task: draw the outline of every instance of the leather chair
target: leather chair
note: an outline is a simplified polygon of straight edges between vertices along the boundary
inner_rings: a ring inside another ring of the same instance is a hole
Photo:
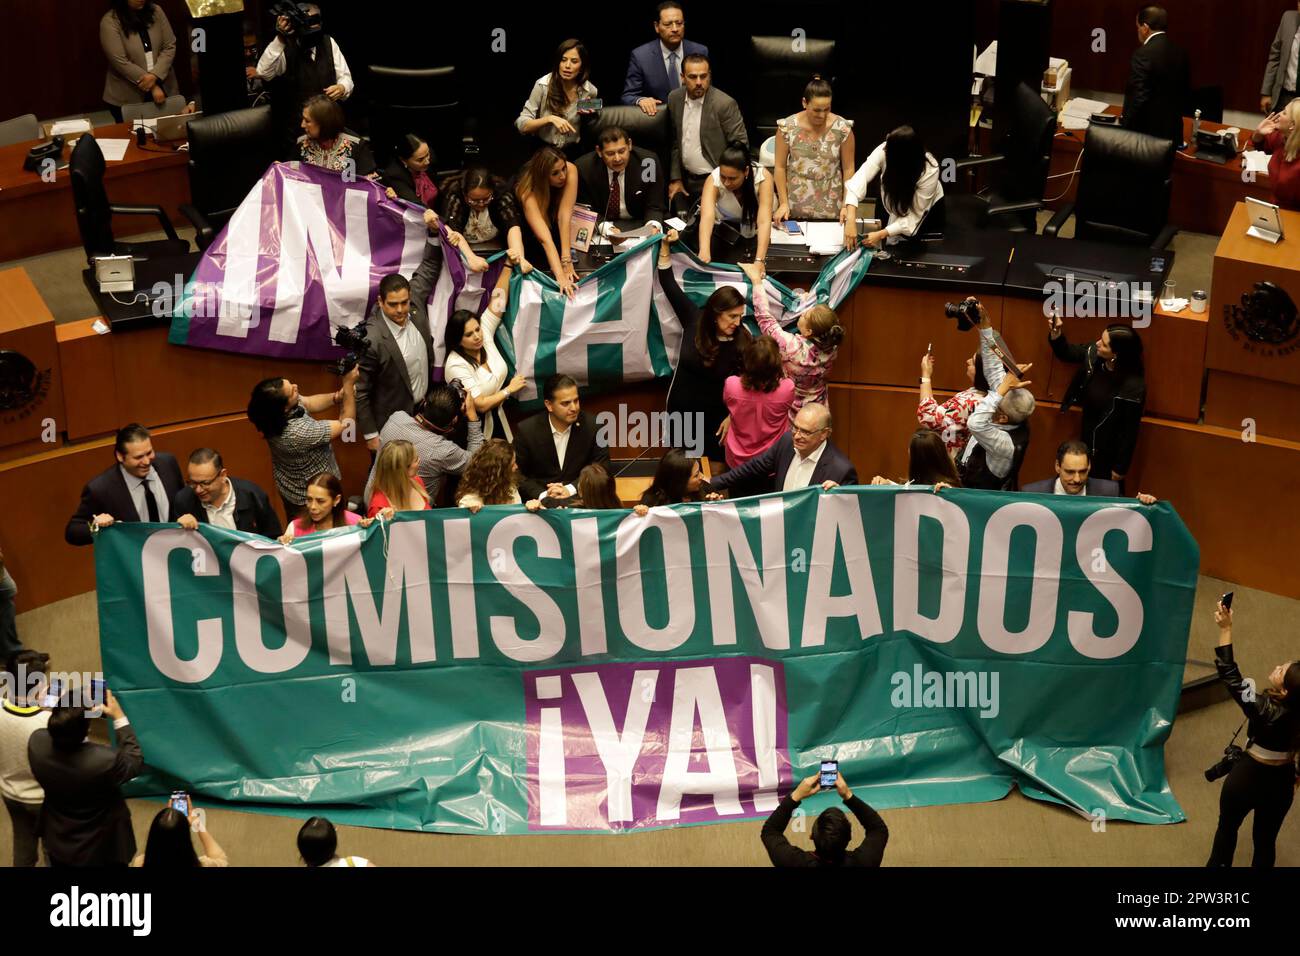
[[[43,139],[42,131],[37,118],[34,114],[26,114],[0,123],[0,146],[6,146]]]
[[[795,40],[789,35],[773,36],[751,36],[750,41],[750,94],[742,100],[752,148],[756,151],[762,142],[776,133],[778,120],[797,111],[803,88],[815,73],[833,83],[832,70],[836,40],[804,38],[800,50],[795,50]]]
[[[465,119],[459,99],[456,66],[412,69],[371,64],[369,68],[369,96],[371,107],[370,135],[375,147],[375,159],[380,170],[393,158],[393,147],[400,137],[411,132],[428,143],[433,154],[429,175],[436,180],[461,169],[479,153],[472,122]]]
[[[946,195],[948,223],[961,228],[993,228],[1016,232],[1037,233],[1037,212],[1042,208],[1052,156],[1057,116],[1028,85],[1021,83],[1014,90],[1010,124],[1005,124],[994,153],[956,160],[958,173],[987,167],[994,170],[994,183],[979,193],[952,193]]]
[[[123,122],[131,123],[137,120],[155,118],[180,114],[188,104],[187,98],[180,93],[166,98],[162,104],[157,104],[153,102],[133,104],[127,104],[122,107]]]
[[[187,126],[189,153],[188,166],[192,203],[181,206],[181,212],[195,225],[197,246],[202,250],[206,248],[275,159],[276,141],[270,106],[262,106],[195,118]]]
[[[581,144],[584,151],[594,150],[598,136],[604,129],[616,126],[626,130],[635,146],[655,153],[659,160],[666,179],[671,157],[671,145],[672,129],[670,117],[666,107],[659,109],[654,117],[646,115],[639,107],[618,105],[604,107],[591,121],[583,126]]]
[[[1114,126],[1092,124],[1086,134],[1076,202],[1064,205],[1044,228],[1044,235],[1055,236],[1070,218],[1077,215],[1075,234],[1078,239],[1149,246],[1153,250],[1165,250],[1178,229],[1168,223],[1176,145],[1170,140]]]
[[[94,136],[86,134],[79,137],[71,153],[69,171],[76,218],[89,265],[93,265],[94,257],[104,255],[130,255],[138,259],[146,259],[181,255],[190,251],[189,241],[180,239],[162,207],[155,205],[126,205],[110,203],[104,187],[105,158]],[[168,239],[135,243],[123,243],[115,240],[112,227],[113,215],[142,215],[155,216]]]

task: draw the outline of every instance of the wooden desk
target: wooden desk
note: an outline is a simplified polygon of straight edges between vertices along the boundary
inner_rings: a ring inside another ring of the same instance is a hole
[[[1222,234],[1235,205],[1249,196],[1271,201],[1271,189],[1266,175],[1257,182],[1243,182],[1241,154],[1223,166],[1195,158],[1196,147],[1191,134],[1192,119],[1184,117],[1184,138],[1189,147],[1175,156],[1170,222],[1184,230],[1214,235]],[[1078,164],[1087,130],[1067,130],[1058,126],[1049,176],[1068,175]],[[1049,179],[1045,195],[1057,198],[1047,206],[1054,209],[1077,198],[1077,175],[1072,178]],[[1227,128],[1224,124],[1202,121],[1202,130],[1211,131]],[[1251,131],[1244,129],[1238,139],[1241,144],[1249,139]],[[1118,116],[1122,109],[1112,105],[1105,112]]]
[[[23,170],[23,160],[35,141],[0,148],[0,219],[7,227],[0,230],[0,262],[82,245],[71,193],[69,170],[57,169],[53,181],[44,181],[39,174]],[[91,132],[98,139],[130,139],[123,161],[106,163],[105,186],[111,203],[161,205],[174,223],[187,222],[179,212],[179,205],[190,202],[187,151],[179,151],[170,144],[156,144],[150,139],[143,150],[137,146],[127,123],[100,127]],[[122,235],[156,230],[157,222],[144,216],[116,220],[115,231]],[[67,163],[73,145],[66,145],[62,161]]]

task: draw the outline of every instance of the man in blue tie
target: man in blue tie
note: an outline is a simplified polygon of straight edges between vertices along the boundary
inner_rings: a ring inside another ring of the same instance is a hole
[[[630,58],[622,101],[626,105],[636,105],[649,116],[655,116],[672,91],[679,87],[683,60],[688,55],[697,53],[708,56],[707,46],[684,39],[684,15],[678,0],[665,0],[658,5],[654,28],[658,38],[634,49]]]

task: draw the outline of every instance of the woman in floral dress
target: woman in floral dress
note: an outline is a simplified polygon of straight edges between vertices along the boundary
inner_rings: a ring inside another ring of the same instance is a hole
[[[772,220],[778,224],[788,219],[799,221],[832,221],[841,219],[843,207],[843,186],[854,170],[854,139],[852,121],[831,113],[832,86],[819,76],[815,76],[805,87],[802,111],[779,121],[776,146],[775,175],[777,204]]]

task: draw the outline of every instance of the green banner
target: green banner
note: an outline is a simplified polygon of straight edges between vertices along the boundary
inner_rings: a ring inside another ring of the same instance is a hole
[[[300,816],[323,811],[341,823],[471,833],[601,831],[725,821],[764,815],[822,759],[836,759],[855,791],[878,808],[996,800],[1016,785],[1032,797],[1060,802],[1092,817],[1160,824],[1184,819],[1164,777],[1163,748],[1177,709],[1199,561],[1197,546],[1172,508],[1126,500],[883,487],[801,492],[653,510],[645,519],[625,511],[526,511],[518,507],[402,513],[395,522],[298,538],[291,546],[227,530],[123,523],[99,532],[96,547],[101,639],[106,675],[137,731],[150,771],[132,785],[136,795],[186,788],[202,799]]]

